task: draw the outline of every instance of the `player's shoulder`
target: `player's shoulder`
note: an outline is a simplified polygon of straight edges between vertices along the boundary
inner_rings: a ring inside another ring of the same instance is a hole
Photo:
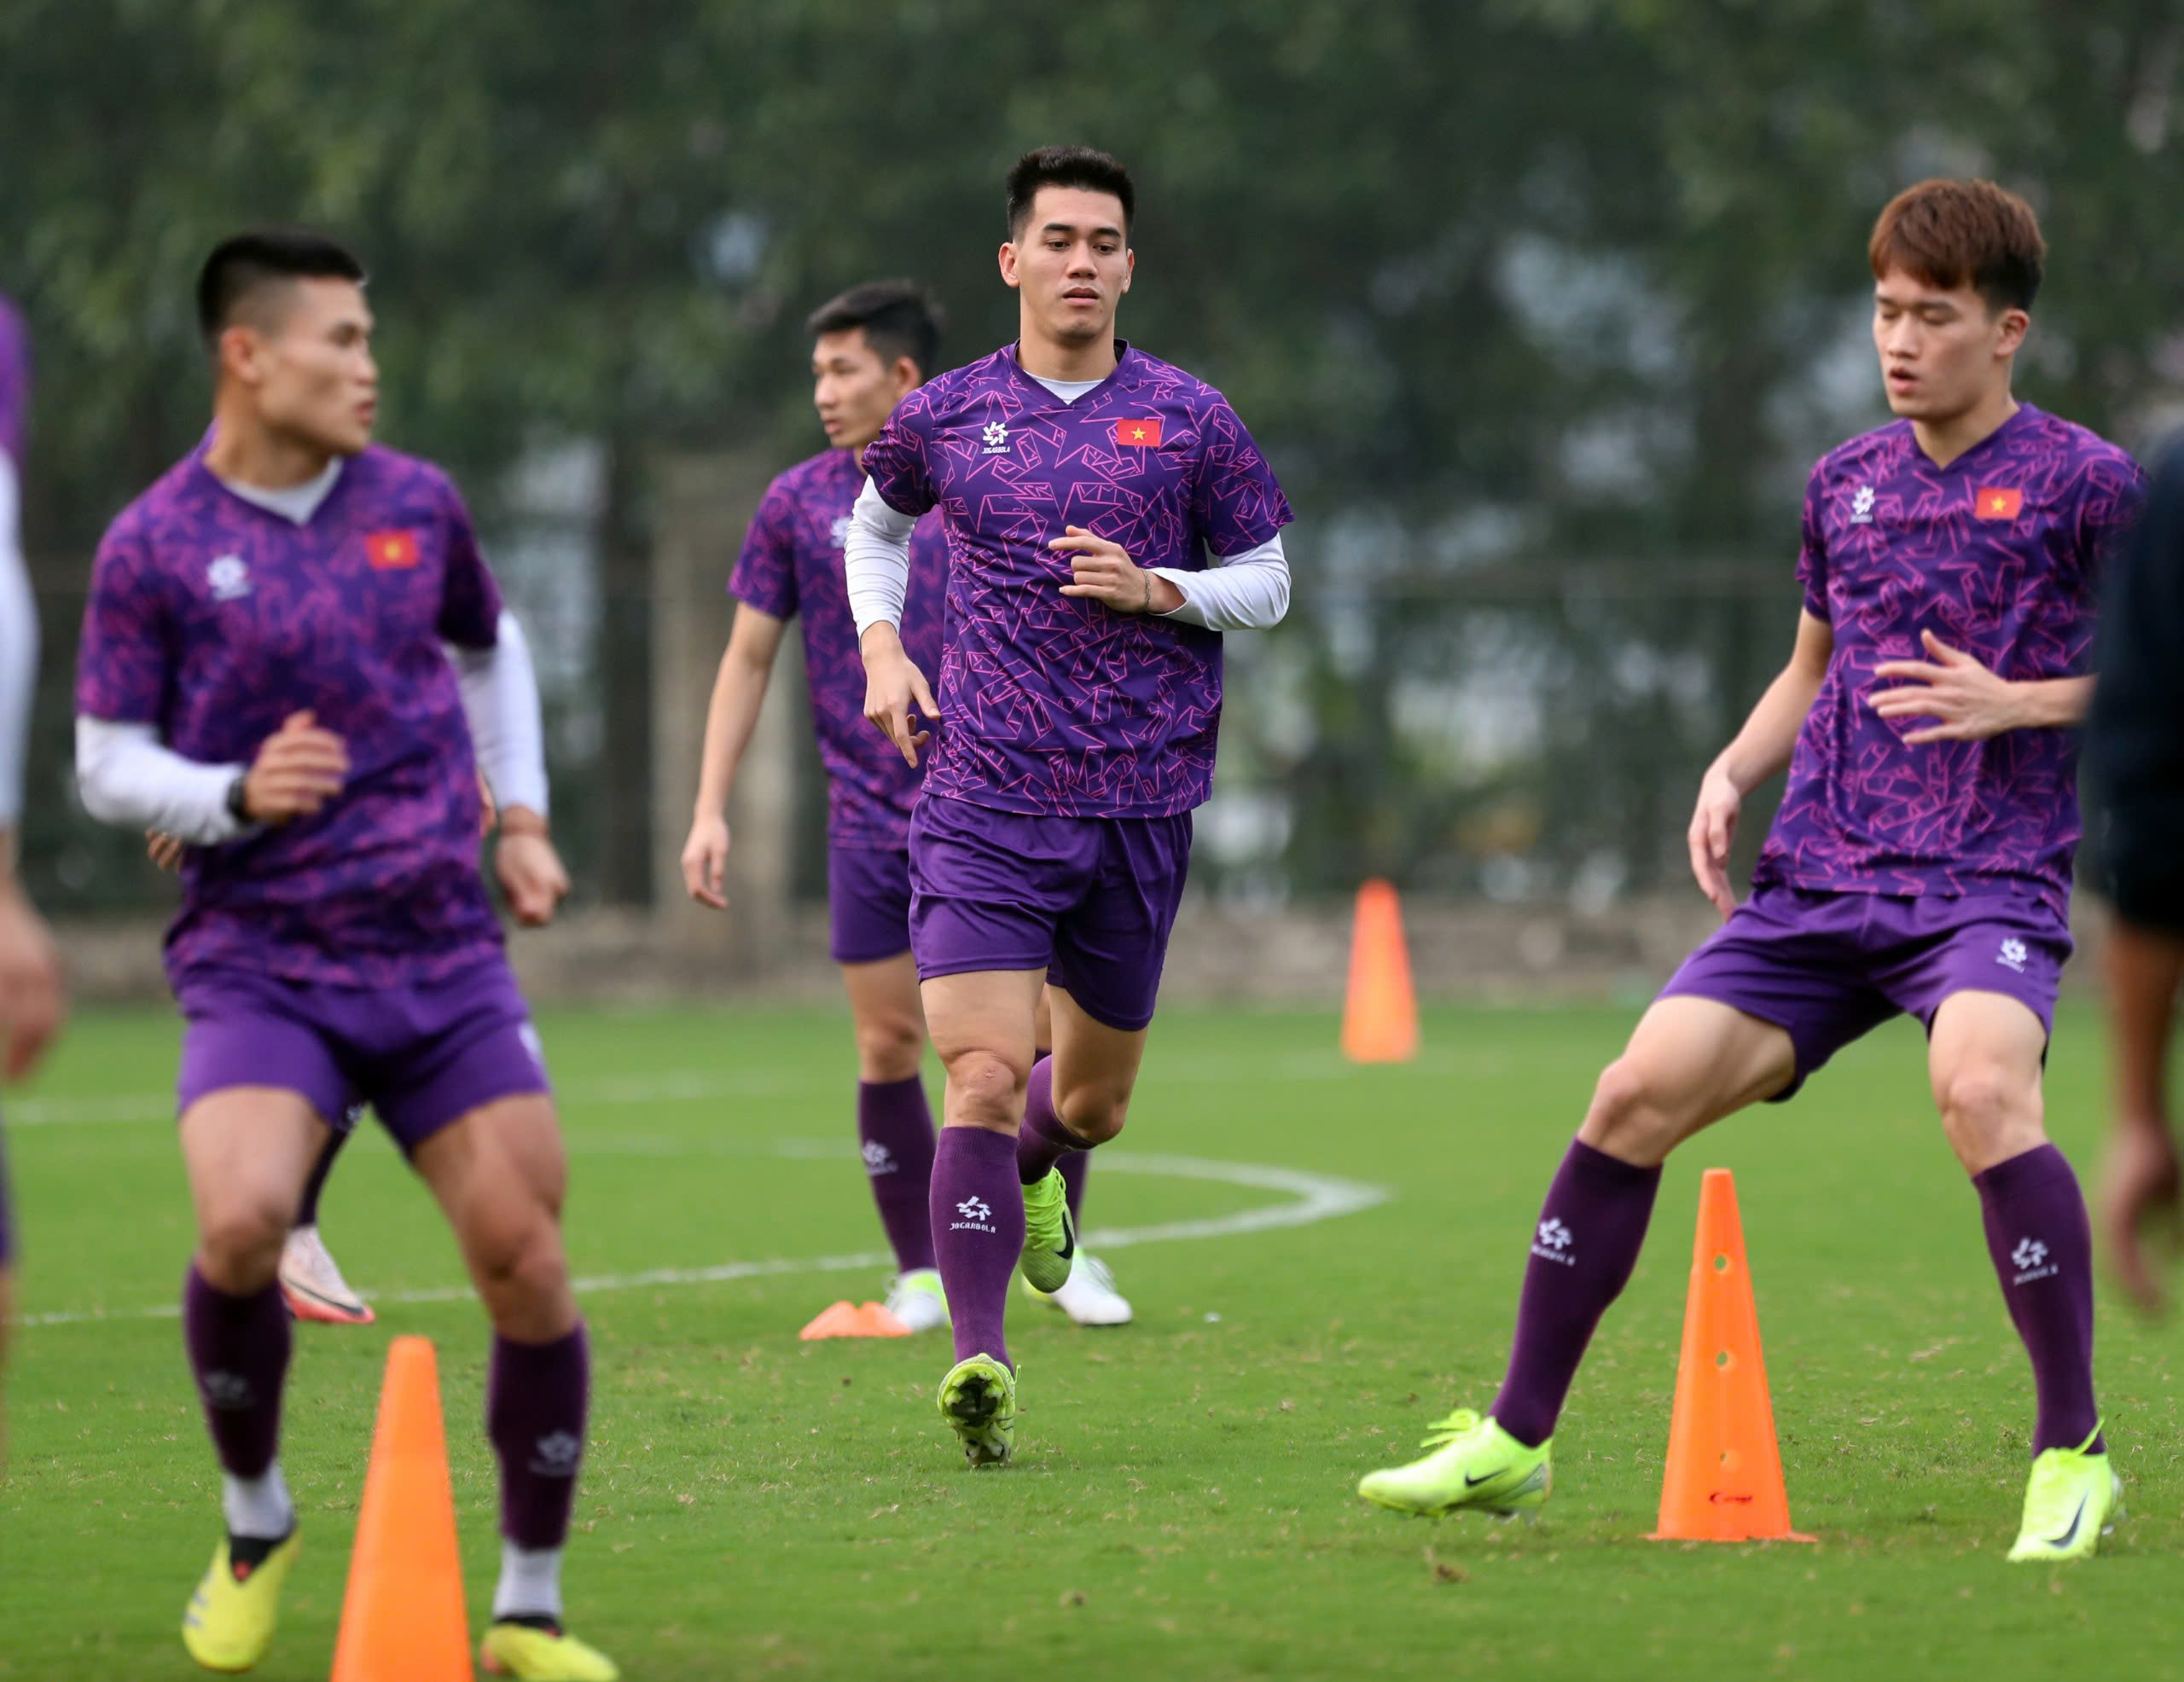
[[[1811,470],[1810,481],[1815,487],[1855,478],[1868,484],[1906,465],[1916,445],[1910,420],[1896,420],[1849,438],[1821,455]]]
[[[194,450],[173,464],[122,508],[107,525],[99,548],[102,555],[133,547],[156,553],[161,538],[189,529],[195,511],[208,488],[209,478],[200,467],[200,450]]]
[[[781,505],[801,504],[816,496],[838,493],[844,485],[860,488],[863,476],[851,451],[829,447],[784,469],[768,483],[761,504]]]
[[[451,474],[443,467],[427,458],[375,442],[347,460],[343,472],[356,477],[359,486],[378,496],[442,503],[460,510],[463,501]]]
[[[1224,393],[1211,382],[1134,345],[1127,345],[1119,369],[1123,383],[1151,401],[1171,403],[1196,412],[1234,411]]]
[[[2048,464],[2057,476],[2094,490],[2138,485],[2146,476],[2132,454],[2090,428],[2026,404],[2021,411],[2026,423],[2022,429],[2019,453],[2032,461]]]

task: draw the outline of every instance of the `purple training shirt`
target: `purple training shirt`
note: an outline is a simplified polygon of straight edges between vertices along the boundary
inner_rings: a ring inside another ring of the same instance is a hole
[[[1806,611],[1831,624],[1835,644],[1828,670],[1796,745],[1784,798],[1756,868],[1755,883],[1891,895],[2025,895],[2066,918],[2075,845],[2081,832],[2075,786],[2076,732],[2021,728],[1982,741],[1907,745],[1901,738],[1932,720],[1887,721],[1871,709],[1880,662],[1928,658],[1920,639],[1925,630],[2013,682],[2079,676],[2088,671],[2101,560],[2142,503],[2144,477],[2127,454],[2089,432],[2024,404],[1995,432],[1943,468],[1931,463],[1903,420],[1852,439],[1821,459],[1809,480],[1799,570]]]
[[[1119,544],[1139,566],[1195,569],[1265,543],[1293,518],[1279,486],[1242,422],[1217,391],[1177,368],[1118,343],[1119,362],[1109,378],[1071,404],[1024,373],[1011,346],[940,376],[906,397],[863,457],[879,496],[902,513],[941,508],[948,548],[946,638],[937,693],[941,715],[926,790],[992,809],[1037,815],[1109,817],[1173,816],[1201,804],[1210,795],[1223,687],[1220,634],[1059,593],[1072,577],[1068,555],[1047,546],[1072,524]]]
[[[479,872],[480,806],[470,734],[444,641],[478,648],[493,645],[501,600],[456,490],[435,466],[376,445],[349,461],[311,520],[303,527],[232,494],[206,467],[201,445],[121,513],[98,549],[78,657],[77,712],[102,720],[154,725],[166,746],[199,763],[247,763],[289,714],[304,709],[345,740],[351,768],[344,792],[314,816],[187,854],[181,909],[166,937],[170,979],[200,967],[258,971],[301,982],[380,989],[437,980],[494,957],[502,938]]]
[[[844,570],[843,547],[851,509],[866,478],[852,451],[830,449],[787,470],[770,484],[752,523],[727,589],[735,598],[778,619],[800,615],[809,688],[819,749],[829,780],[828,842],[839,849],[903,850],[908,847],[909,815],[922,777],[864,717],[865,679]],[[932,675],[940,665],[947,559],[938,515],[921,520],[914,534],[902,633],[904,647],[921,670]]]
[[[28,329],[20,312],[4,294],[0,294],[0,450],[10,456],[20,472],[25,454],[31,381],[31,355]]]

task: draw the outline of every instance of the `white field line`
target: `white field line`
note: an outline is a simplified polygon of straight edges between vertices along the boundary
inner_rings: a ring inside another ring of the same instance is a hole
[[[764,1070],[725,1074],[694,1070],[671,1070],[644,1075],[596,1077],[558,1083],[555,1096],[571,1107],[619,1107],[665,1103],[778,1097],[791,1093],[847,1089],[839,1074],[804,1076]],[[0,1109],[0,1128],[172,1122],[175,1116],[172,1089],[130,1093],[15,1100]],[[1332,1081],[1362,1073],[1334,1050],[1292,1052],[1272,1059],[1258,1070],[1289,1081]],[[1151,1083],[1207,1083],[1234,1079],[1235,1064],[1229,1059],[1179,1058],[1157,1060],[1147,1071]],[[1403,1066],[1398,1072],[1429,1076],[1481,1074],[1500,1066],[1490,1047],[1457,1053],[1430,1053]]]
[[[1273,1166],[1102,1151],[1101,1172],[1146,1174],[1205,1180],[1284,1193],[1292,1199],[1223,1216],[1128,1227],[1090,1228],[1082,1237],[1087,1250],[1109,1250],[1150,1243],[1217,1238],[1310,1225],[1370,1209],[1389,1200],[1385,1188],[1347,1179]],[[730,1262],[696,1268],[663,1268],[577,1279],[573,1285],[579,1296],[624,1290],[704,1285],[791,1274],[850,1272],[890,1267],[894,1259],[887,1252],[870,1251],[838,1256]],[[26,1315],[20,1323],[27,1326],[54,1326],[103,1321],[172,1319],[179,1309],[170,1304],[110,1311],[55,1311]],[[371,1293],[371,1301],[381,1306],[465,1301],[474,1294],[466,1285]],[[601,1140],[584,1154],[693,1155],[741,1153],[660,1149],[665,1141],[633,1137],[626,1141]],[[799,1158],[851,1155],[846,1149],[820,1140],[779,1140],[769,1154]]]

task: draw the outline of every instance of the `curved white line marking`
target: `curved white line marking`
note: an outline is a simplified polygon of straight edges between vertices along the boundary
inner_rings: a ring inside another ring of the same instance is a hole
[[[1082,1237],[1086,1250],[1109,1250],[1150,1243],[1209,1239],[1309,1225],[1368,1209],[1390,1200],[1387,1189],[1359,1181],[1280,1167],[1199,1158],[1101,1151],[1101,1171],[1199,1180],[1286,1193],[1292,1199],[1223,1216],[1130,1227],[1090,1227]],[[731,1262],[696,1268],[666,1268],[579,1278],[572,1283],[579,1295],[650,1287],[694,1285],[809,1273],[823,1273],[892,1267],[893,1256],[886,1252],[870,1251],[828,1256]],[[29,1327],[176,1318],[179,1309],[172,1303],[119,1311],[55,1311],[26,1315],[18,1323]],[[468,1301],[475,1293],[468,1285],[374,1293],[370,1300],[381,1306]],[[658,1149],[659,1142],[638,1138],[619,1142],[609,1140],[575,1146],[580,1154],[712,1154]],[[854,1154],[830,1141],[784,1139],[765,1153],[791,1157]]]

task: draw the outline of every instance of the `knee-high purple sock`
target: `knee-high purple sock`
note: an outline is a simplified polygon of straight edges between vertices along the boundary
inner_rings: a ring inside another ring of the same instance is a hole
[[[2001,1163],[1972,1178],[1981,1200],[1985,1235],[2009,1312],[2030,1359],[2037,1401],[2033,1453],[2056,1447],[2079,1448],[2100,1424],[2093,1381],[2094,1296],[2089,1224],[2082,1197],[2071,1164],[2054,1146],[2044,1145]]]
[[[543,1344],[524,1344],[495,1334],[486,1390],[486,1426],[501,1474],[501,1533],[507,1540],[525,1550],[560,1549],[566,1538],[585,1438],[590,1366],[586,1331],[581,1322],[564,1337]]]
[[[1025,1229],[1021,1186],[1017,1170],[1015,1142],[1007,1135],[977,1127],[951,1126],[941,1129],[932,1174],[930,1209],[934,1247],[950,1312],[957,1360],[984,1352],[1009,1365],[1003,1324],[1010,1282],[1021,1255]]]
[[[1510,1365],[1490,1412],[1496,1421],[1519,1441],[1535,1447],[1551,1437],[1572,1380],[1600,1318],[1627,1284],[1641,1250],[1660,1178],[1660,1169],[1629,1164],[1574,1139],[1547,1195],[1531,1247]]]
[[[185,1343],[209,1428],[223,1470],[236,1478],[254,1479],[265,1476],[277,1453],[283,1384],[291,1350],[290,1320],[276,1284],[247,1296],[232,1296],[213,1287],[192,1264],[185,1278],[183,1313]]]
[[[316,1226],[320,1196],[335,1161],[348,1140],[353,1129],[336,1128],[331,1132],[305,1184],[293,1225],[297,1227]]]
[[[1083,1199],[1092,1153],[1085,1151],[1071,1151],[1064,1153],[1056,1164],[1064,1177],[1066,1199],[1072,1227],[1081,1227]]]
[[[892,1082],[860,1082],[857,1098],[857,1119],[862,1152],[874,1201],[900,1272],[932,1268],[934,1256],[929,1215],[929,1191],[935,1148],[935,1131],[922,1079],[913,1076]]]
[[[1016,1142],[1019,1182],[1033,1185],[1068,1157],[1083,1153],[1092,1147],[1062,1122],[1054,1105],[1052,1059],[1050,1055],[1034,1063],[1027,1082],[1024,1116]]]

